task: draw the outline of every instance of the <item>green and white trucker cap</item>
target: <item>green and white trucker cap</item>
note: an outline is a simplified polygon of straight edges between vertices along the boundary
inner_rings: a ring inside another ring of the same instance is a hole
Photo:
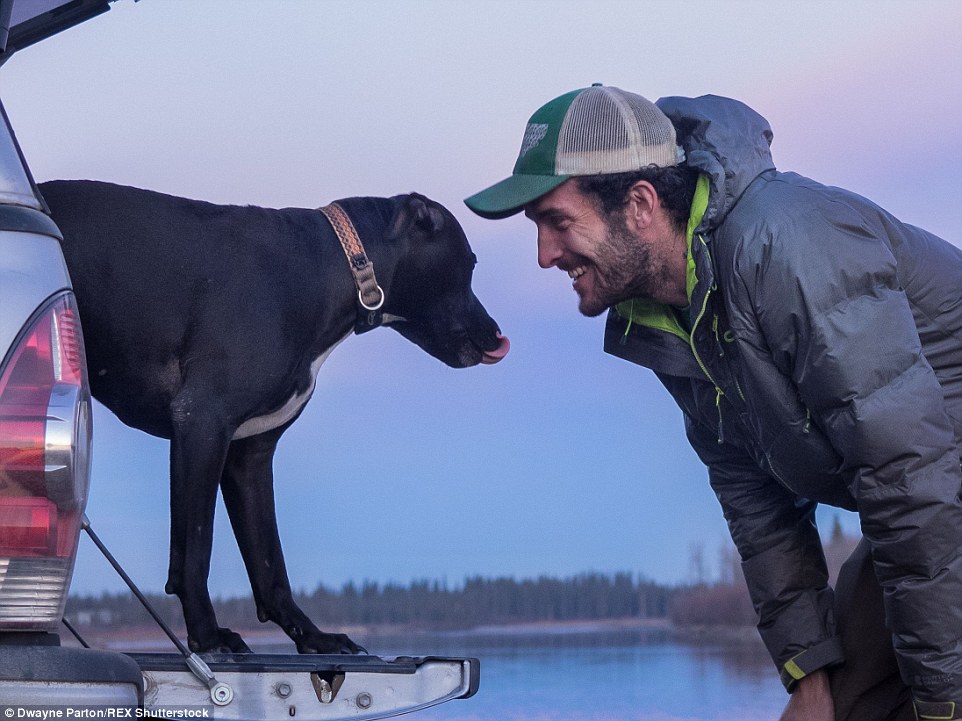
[[[545,104],[532,115],[526,127],[519,155],[511,176],[465,200],[466,205],[480,216],[492,219],[504,218],[518,213],[528,204],[575,176],[630,172],[650,166],[668,167],[679,163],[675,130],[670,120],[655,104],[643,97],[617,88],[596,84],[590,87],[572,91]]]

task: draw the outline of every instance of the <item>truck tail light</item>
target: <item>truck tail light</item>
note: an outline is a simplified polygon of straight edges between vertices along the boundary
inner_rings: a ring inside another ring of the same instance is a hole
[[[49,301],[26,326],[0,367],[0,630],[47,631],[55,629],[62,616],[77,549],[78,539],[88,493],[91,426],[89,386],[86,373],[82,336],[73,295],[65,292]]]

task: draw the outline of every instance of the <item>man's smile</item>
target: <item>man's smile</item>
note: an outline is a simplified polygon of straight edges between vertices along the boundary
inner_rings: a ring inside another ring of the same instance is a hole
[[[588,278],[586,275],[591,268],[591,264],[587,262],[583,262],[575,267],[564,268],[571,280],[573,290],[581,297],[587,292]]]

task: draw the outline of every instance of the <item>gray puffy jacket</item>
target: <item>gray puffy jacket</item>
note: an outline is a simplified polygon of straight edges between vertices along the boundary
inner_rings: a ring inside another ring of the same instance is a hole
[[[775,170],[769,150],[772,133],[763,117],[737,101],[707,95],[701,98],[664,98],[657,103],[674,122],[689,165],[704,173],[690,229],[689,288],[693,326],[689,335],[668,312],[640,301],[622,304],[608,315],[605,350],[653,369],[684,412],[689,440],[707,467],[741,557],[763,638],[789,690],[807,672],[843,660],[834,629],[832,595],[814,519],[815,504],[821,502],[859,511],[864,536],[870,543],[901,672],[920,701],[962,701],[962,516],[959,442],[962,437],[962,251],[931,234],[901,222],[859,195]]]

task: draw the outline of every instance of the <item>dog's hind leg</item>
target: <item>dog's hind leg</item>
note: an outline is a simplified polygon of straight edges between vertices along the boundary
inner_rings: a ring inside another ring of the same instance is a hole
[[[320,631],[295,603],[290,587],[277,527],[274,503],[272,461],[277,442],[286,426],[254,436],[233,441],[229,448],[221,483],[226,508],[250,579],[259,620],[276,622],[294,642],[299,653],[358,653],[364,651],[344,634],[333,634]]]
[[[239,635],[228,629],[218,627],[207,585],[212,547],[213,526],[218,480],[222,471],[232,429],[226,427],[210,408],[181,402],[176,408],[171,446],[171,532],[170,565],[166,591],[179,597],[182,605],[190,650],[197,652],[208,651],[246,653],[251,651]]]

